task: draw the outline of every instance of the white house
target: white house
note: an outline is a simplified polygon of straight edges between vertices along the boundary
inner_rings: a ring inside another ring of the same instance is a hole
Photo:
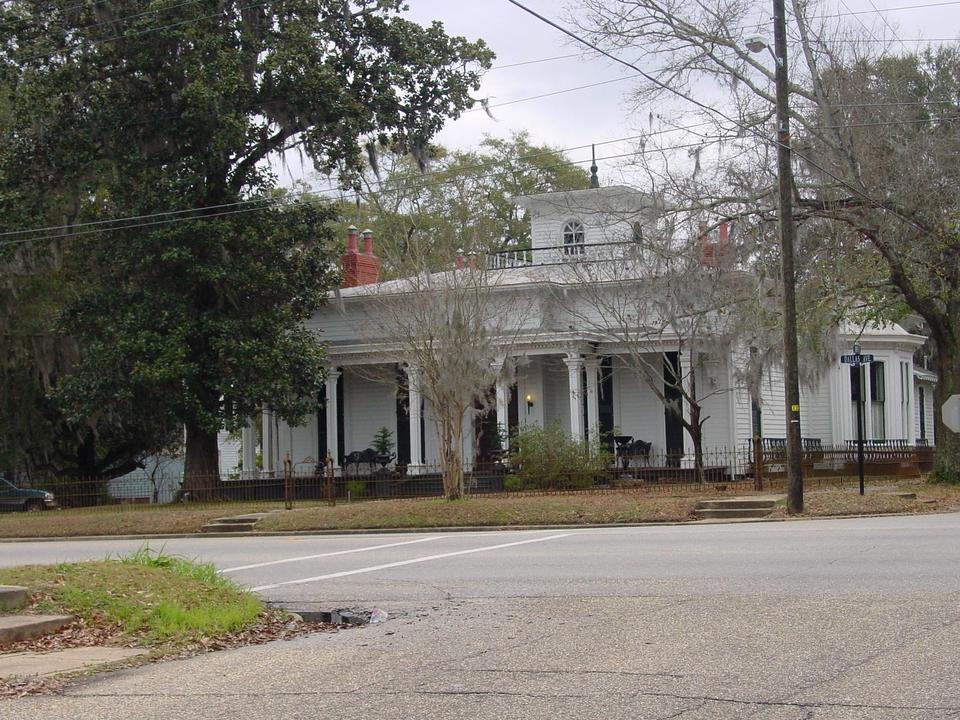
[[[563,268],[595,257],[656,228],[658,213],[652,198],[628,187],[614,186],[517,198],[532,218],[532,250],[498,254],[491,264],[497,275],[490,292],[502,292],[516,308],[527,309],[523,328],[508,350],[517,367],[514,377],[502,376],[496,387],[496,407],[482,417],[466,416],[463,453],[467,467],[489,455],[492,427],[559,422],[576,438],[611,431],[653,443],[653,454],[689,455],[693,448],[679,421],[629,365],[622,345],[577,321],[578,314],[556,299],[559,294],[577,304],[578,287]],[[368,318],[376,310],[371,289],[379,288],[379,266],[369,234],[360,249],[354,230],[343,255],[345,284],[309,322],[326,344],[331,365],[324,395],[318,399],[317,412],[302,426],[290,427],[268,409],[263,412],[262,445],[264,471],[280,471],[287,456],[296,468],[311,466],[329,453],[338,469],[347,453],[367,449],[378,428],[387,427],[397,440],[397,463],[413,474],[438,464],[437,437],[431,422],[431,409],[418,390],[418,368],[384,337],[377,337]],[[870,328],[843,327],[844,347],[858,337],[863,349],[877,359],[860,381],[866,402],[865,438],[901,442],[907,445],[932,443],[934,373],[914,366],[914,356],[925,339],[896,325]],[[767,369],[759,396],[737,381],[736,367],[746,359],[742,350],[711,357],[698,382],[720,389],[705,400],[705,449],[744,448],[756,432],[771,438],[786,437],[782,380],[778,368]],[[856,437],[856,384],[849,368],[837,359],[816,388],[803,389],[801,417],[803,437],[820,439],[824,445],[843,445]],[[665,337],[660,357],[684,367],[687,355]],[[243,435],[243,467],[252,469],[256,440],[252,427]],[[704,246],[705,263],[723,247]]]

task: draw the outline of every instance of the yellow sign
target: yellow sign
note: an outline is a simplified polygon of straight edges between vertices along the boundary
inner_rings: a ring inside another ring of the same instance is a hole
[[[794,412],[799,412],[800,408],[799,404],[794,404],[792,405],[791,406],[791,411]]]

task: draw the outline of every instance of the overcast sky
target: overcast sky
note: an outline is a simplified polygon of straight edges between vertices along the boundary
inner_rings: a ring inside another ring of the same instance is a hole
[[[598,156],[615,155],[629,150],[628,144],[607,142],[632,135],[646,125],[650,107],[635,112],[625,99],[632,85],[630,70],[603,58],[581,56],[582,50],[575,42],[504,0],[409,0],[409,17],[422,24],[439,19],[450,34],[462,35],[470,39],[483,38],[497,55],[493,69],[486,75],[479,96],[489,98],[495,120],[480,110],[470,111],[456,121],[449,122],[437,139],[439,143],[451,148],[464,149],[475,147],[485,134],[504,137],[515,131],[527,130],[535,142],[566,148],[606,142],[597,149]],[[960,37],[960,2],[888,12],[882,15],[911,50],[919,45],[911,40]],[[845,13],[867,11],[847,18],[866,35],[890,38],[892,31],[875,11],[944,2],[944,0],[826,0],[826,12]],[[570,3],[557,0],[525,0],[526,6],[562,23]],[[622,179],[616,160],[601,161],[601,175],[607,182]],[[571,150],[567,155],[574,160],[589,160],[590,149]],[[565,55],[573,57],[511,67],[502,66]],[[602,85],[574,90],[570,89],[605,81]],[[523,100],[551,93],[559,93],[552,96]]]

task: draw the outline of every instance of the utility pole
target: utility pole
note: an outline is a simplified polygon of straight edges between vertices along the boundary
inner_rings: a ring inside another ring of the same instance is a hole
[[[792,197],[793,185],[791,158],[789,112],[789,90],[785,6],[784,0],[773,0],[777,138],[780,242],[783,295],[783,339],[784,357],[783,366],[787,428],[786,432],[788,487],[787,510],[791,515],[803,512],[803,483],[797,326],[795,265],[794,260],[795,228]]]

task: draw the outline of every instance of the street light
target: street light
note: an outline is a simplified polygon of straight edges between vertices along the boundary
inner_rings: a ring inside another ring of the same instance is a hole
[[[752,53],[759,53],[769,48],[766,38],[759,36],[754,36],[746,39],[745,44],[746,48]]]
[[[796,301],[796,282],[794,258],[795,230],[792,207],[792,175],[789,120],[789,86],[787,66],[786,28],[784,0],[773,0],[774,46],[776,101],[779,216],[781,255],[781,268],[783,280],[783,329],[785,404],[787,423],[786,433],[788,488],[787,508],[790,514],[803,512],[803,487]],[[745,45],[750,52],[757,53],[769,48],[767,41],[761,37],[747,38]]]

